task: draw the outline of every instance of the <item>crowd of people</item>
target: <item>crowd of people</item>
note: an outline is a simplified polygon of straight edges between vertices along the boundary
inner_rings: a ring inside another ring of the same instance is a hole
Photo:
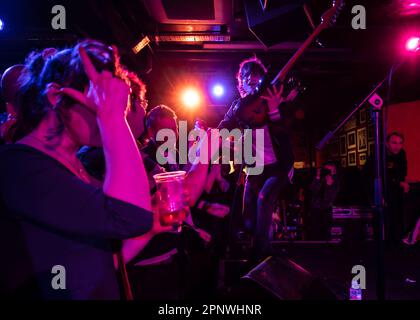
[[[229,240],[232,223],[230,219],[235,186],[242,171],[229,175],[231,166],[211,163],[214,149],[208,155],[209,161],[182,165],[171,162],[162,165],[157,158],[162,142],[157,137],[160,130],[169,129],[178,132],[177,114],[169,107],[162,104],[148,109],[145,83],[122,64],[116,48],[95,40],[85,40],[70,48],[61,50],[52,48],[30,54],[23,65],[14,65],[3,73],[1,86],[7,113],[1,124],[0,166],[2,170],[0,182],[0,246],[4,259],[0,269],[0,296],[36,299],[197,299],[217,296],[219,264]],[[235,230],[235,237],[244,232],[251,236],[253,245],[250,260],[256,263],[272,253],[270,229],[277,198],[291,183],[293,175],[293,151],[279,106],[297,96],[293,89],[285,98],[282,89],[270,88],[262,98],[268,109],[268,118],[263,126],[265,141],[263,150],[254,150],[263,153],[264,170],[262,175],[248,175],[244,183],[242,228]],[[154,176],[162,172],[185,171],[185,208],[189,213],[180,228],[161,224],[157,208],[159,200]],[[330,208],[338,189],[335,164],[328,163],[317,174],[312,187],[314,195],[311,219],[321,221],[326,208]],[[253,58],[241,62],[237,78],[241,98],[253,93],[267,71],[259,59]],[[234,113],[240,100],[236,100],[219,125],[220,129],[247,128]],[[52,286],[55,265],[65,268],[65,283],[58,289]],[[405,180],[398,178],[399,187],[406,188]],[[323,223],[319,229],[325,233],[327,223]]]
[[[159,131],[164,128],[178,132],[177,116],[172,109],[164,105],[155,106],[147,114],[146,86],[139,77],[121,64],[117,50],[98,41],[86,40],[69,49],[59,50],[51,48],[29,54],[24,64],[13,66],[5,71],[2,77],[2,93],[6,103],[8,117],[2,120],[1,130],[2,146],[0,159],[2,168],[8,168],[8,174],[1,175],[1,222],[3,242],[2,248],[8,262],[2,265],[1,295],[28,298],[115,299],[122,296],[146,299],[179,298],[210,296],[216,291],[218,262],[226,242],[230,183],[222,166],[203,163],[181,165],[169,163],[160,165],[155,157],[160,143],[156,137]],[[180,170],[185,171],[185,206],[190,213],[180,228],[162,225],[157,208],[158,199],[154,174]],[[66,269],[65,290],[56,290],[51,286],[52,270],[58,264]]]

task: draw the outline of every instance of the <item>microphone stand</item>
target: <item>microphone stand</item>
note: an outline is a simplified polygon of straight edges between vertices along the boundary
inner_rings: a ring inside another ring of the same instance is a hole
[[[344,125],[350,118],[368,102],[372,107],[371,109],[374,122],[374,133],[375,155],[374,163],[375,167],[374,192],[374,202],[375,212],[378,219],[377,252],[377,276],[376,291],[378,300],[385,300],[385,270],[384,247],[385,235],[384,212],[385,202],[383,181],[385,172],[384,168],[385,150],[381,137],[381,131],[383,127],[383,101],[377,92],[384,84],[391,79],[393,72],[401,66],[403,61],[392,66],[385,78],[374,87],[361,103],[354,108],[337,126],[335,129],[327,133],[321,140],[316,147],[317,150],[322,150],[329,141]]]

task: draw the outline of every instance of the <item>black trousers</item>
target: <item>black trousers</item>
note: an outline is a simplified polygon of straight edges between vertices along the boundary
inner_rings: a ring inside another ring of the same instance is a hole
[[[160,249],[163,247],[170,248],[176,248],[178,252],[167,261],[156,265],[142,266],[136,266],[130,263],[127,267],[127,272],[131,283],[134,299],[144,301],[162,301],[166,300],[170,301],[189,300],[191,301],[215,298],[216,293],[215,280],[217,283],[217,263],[212,253],[197,233],[189,228],[184,227],[182,233],[177,235],[161,234],[159,239],[158,237],[153,239],[144,250],[152,257],[154,252],[158,255],[162,253]]]
[[[395,243],[400,243],[404,236],[404,196],[403,189],[398,185],[391,184],[387,189],[387,206],[385,212],[385,239],[390,242]]]
[[[286,188],[290,183],[288,172],[280,171],[275,164],[265,166],[263,173],[260,175],[249,175],[246,181],[243,200],[243,213],[244,225],[247,230],[253,234],[254,240],[253,254],[255,258],[259,259],[272,252],[270,242],[272,235],[270,231],[272,224],[272,215],[276,207],[279,196]]]

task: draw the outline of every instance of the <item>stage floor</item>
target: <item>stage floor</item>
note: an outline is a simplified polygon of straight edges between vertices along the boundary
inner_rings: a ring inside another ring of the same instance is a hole
[[[377,278],[377,248],[375,242],[349,243],[292,242],[288,243],[278,242],[273,244],[277,255],[290,259],[316,276],[324,280],[339,291],[347,294],[353,276],[351,272],[354,265],[364,265],[366,272],[366,288],[363,292],[363,300],[373,300],[377,298],[376,292]],[[420,245],[412,246],[396,246],[386,245],[385,252],[386,300],[420,300]],[[238,268],[239,273],[245,269]],[[252,269],[248,267],[248,271]]]

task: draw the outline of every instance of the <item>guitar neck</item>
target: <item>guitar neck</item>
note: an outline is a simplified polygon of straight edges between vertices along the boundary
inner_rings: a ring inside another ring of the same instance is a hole
[[[294,65],[296,62],[313,41],[320,33],[324,28],[322,24],[320,24],[305,41],[294,54],[291,58],[282,69],[271,82],[271,85],[276,85],[278,82],[283,81],[290,70]]]

